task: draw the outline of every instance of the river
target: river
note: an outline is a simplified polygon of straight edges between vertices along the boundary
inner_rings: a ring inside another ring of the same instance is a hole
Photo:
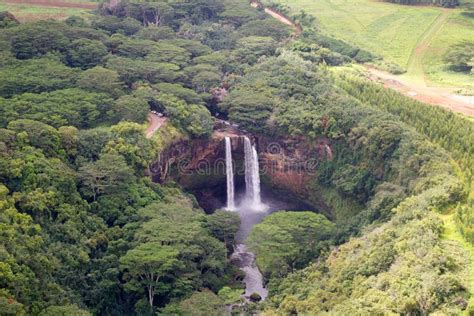
[[[255,255],[249,251],[246,244],[246,240],[254,226],[259,223],[267,216],[274,212],[282,210],[301,210],[305,208],[295,206],[283,201],[270,191],[262,188],[262,201],[266,206],[266,208],[257,210],[253,209],[252,206],[245,203],[245,192],[238,192],[236,199],[236,211],[239,215],[241,220],[241,224],[236,236],[236,248],[230,259],[245,273],[244,283],[245,283],[245,296],[248,300],[251,294],[256,293],[260,295],[263,301],[268,296],[268,292],[264,284],[263,276],[256,265]]]

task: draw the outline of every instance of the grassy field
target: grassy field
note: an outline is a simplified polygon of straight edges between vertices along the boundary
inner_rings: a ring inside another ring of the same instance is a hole
[[[296,12],[303,10],[315,16],[319,27],[326,33],[335,37],[355,44],[384,57],[389,61],[394,62],[404,67],[406,66],[413,48],[423,34],[442,12],[436,8],[420,8],[363,0],[276,0],[278,2],[286,5]]]
[[[0,11],[9,11],[21,22],[51,19],[56,19],[61,20],[73,15],[79,16],[87,18],[93,8],[97,6],[97,2],[93,2],[84,0],[33,0],[29,1],[13,0],[0,0]]]
[[[422,81],[431,84],[453,86],[467,88],[474,87],[473,79],[466,75],[450,72],[443,63],[442,56],[448,47],[464,40],[474,40],[474,19],[469,20],[461,15],[461,9],[445,9],[434,7],[408,6],[386,3],[369,0],[272,0],[288,6],[293,14],[303,10],[316,17],[317,26],[325,33],[334,37],[347,41],[381,56],[386,60],[397,64],[408,69],[408,76],[416,76]],[[466,3],[474,0],[465,0]]]

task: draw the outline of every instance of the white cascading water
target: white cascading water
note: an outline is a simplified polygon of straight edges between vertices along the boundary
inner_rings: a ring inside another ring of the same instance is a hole
[[[244,138],[245,172],[246,194],[246,199],[248,203],[251,203],[252,208],[257,210],[260,209],[265,209],[265,205],[261,204],[260,188],[260,184],[259,165],[257,152],[255,146],[251,144],[250,139],[245,136]]]
[[[253,293],[259,294],[263,300],[267,297],[268,292],[264,285],[263,277],[256,264],[255,255],[251,251],[247,249],[246,240],[253,226],[261,221],[268,214],[269,206],[261,202],[260,187],[259,162],[257,152],[255,146],[253,146],[248,137],[244,137],[244,158],[246,191],[243,200],[240,201],[236,210],[239,214],[241,220],[241,224],[236,236],[237,245],[231,259],[245,274],[244,281],[246,288],[244,297],[248,300]],[[226,153],[226,162],[228,156]]]
[[[225,148],[226,168],[227,200],[227,210],[231,211],[235,210],[234,185],[234,179],[232,159],[232,150],[231,141],[229,137],[225,137]]]

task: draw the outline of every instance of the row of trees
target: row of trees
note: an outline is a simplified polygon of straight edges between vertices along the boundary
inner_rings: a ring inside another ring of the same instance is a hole
[[[337,84],[351,95],[365,103],[395,115],[422,134],[448,151],[462,169],[468,193],[474,188],[472,184],[474,172],[474,126],[467,118],[441,108],[427,105],[404,96],[394,91],[382,87],[356,75],[339,75],[336,80]],[[467,202],[463,200],[463,204],[457,208],[457,222],[460,230],[470,243],[474,243],[474,211],[472,197],[469,197]]]

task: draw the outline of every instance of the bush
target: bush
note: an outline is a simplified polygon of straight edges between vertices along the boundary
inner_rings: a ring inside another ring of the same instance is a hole
[[[360,49],[354,58],[354,60],[355,60],[360,63],[365,63],[373,61],[376,57],[371,53],[367,51]]]
[[[2,28],[6,28],[15,26],[19,24],[19,22],[15,17],[14,15],[9,12],[5,11],[1,12],[0,13],[0,29]]]
[[[397,64],[391,62],[380,60],[377,61],[372,64],[375,66],[375,67],[380,69],[391,73],[397,75],[402,74],[406,72],[406,69],[405,69]]]
[[[256,20],[249,22],[245,24],[239,29],[239,33],[243,34],[246,36],[268,36],[273,38],[278,41],[290,35],[290,28],[284,25],[275,19],[269,19]]]
[[[474,42],[466,42],[454,46],[449,48],[447,52],[444,57],[444,61],[449,65],[452,70],[460,72],[469,72],[473,68],[474,54]]]

